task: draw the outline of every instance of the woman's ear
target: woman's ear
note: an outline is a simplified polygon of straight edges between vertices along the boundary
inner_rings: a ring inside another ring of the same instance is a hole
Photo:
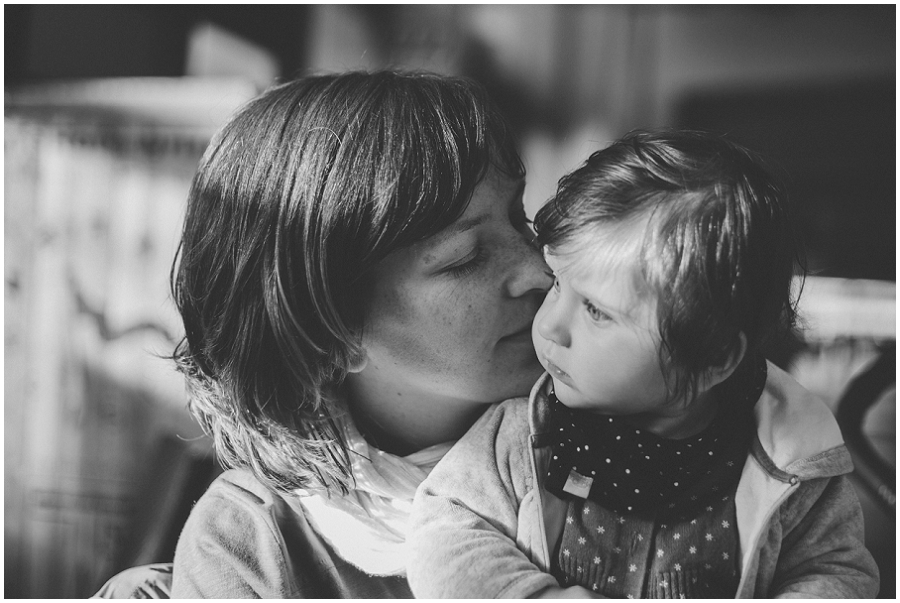
[[[721,383],[731,376],[744,358],[747,348],[747,340],[745,335],[742,331],[739,335],[739,344],[722,365],[715,367],[711,367],[707,372],[702,383],[702,387],[704,391],[709,389]]]

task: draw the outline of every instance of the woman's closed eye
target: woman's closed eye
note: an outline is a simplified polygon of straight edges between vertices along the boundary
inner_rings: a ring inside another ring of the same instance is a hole
[[[469,254],[459,262],[453,264],[445,268],[442,272],[458,278],[466,276],[475,272],[487,259],[487,254],[484,253],[481,248],[476,248]]]

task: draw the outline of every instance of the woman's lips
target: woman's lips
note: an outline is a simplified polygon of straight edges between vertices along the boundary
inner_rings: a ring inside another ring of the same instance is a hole
[[[517,331],[501,338],[500,341],[513,343],[524,342],[532,343],[531,330],[531,326],[529,325]]]

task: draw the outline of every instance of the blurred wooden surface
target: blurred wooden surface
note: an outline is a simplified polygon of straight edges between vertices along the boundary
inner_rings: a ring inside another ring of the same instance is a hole
[[[147,79],[93,82],[31,89],[6,98],[4,207],[5,261],[5,596],[10,597],[87,597],[116,571],[136,506],[134,497],[147,478],[149,453],[165,435],[197,439],[200,430],[186,414],[182,380],[166,359],[180,335],[179,319],[169,297],[168,277],[177,244],[190,179],[211,132],[251,90],[232,84]]]

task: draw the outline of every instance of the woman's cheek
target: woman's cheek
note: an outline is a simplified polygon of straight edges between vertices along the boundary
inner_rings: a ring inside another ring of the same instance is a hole
[[[478,295],[478,289],[473,289],[470,283],[466,283],[464,278],[443,283],[439,286],[432,289],[426,296],[427,302],[422,304],[429,322],[445,330],[445,336],[451,339],[459,339],[468,337],[467,333],[476,328],[481,328],[483,303],[482,299]]]

